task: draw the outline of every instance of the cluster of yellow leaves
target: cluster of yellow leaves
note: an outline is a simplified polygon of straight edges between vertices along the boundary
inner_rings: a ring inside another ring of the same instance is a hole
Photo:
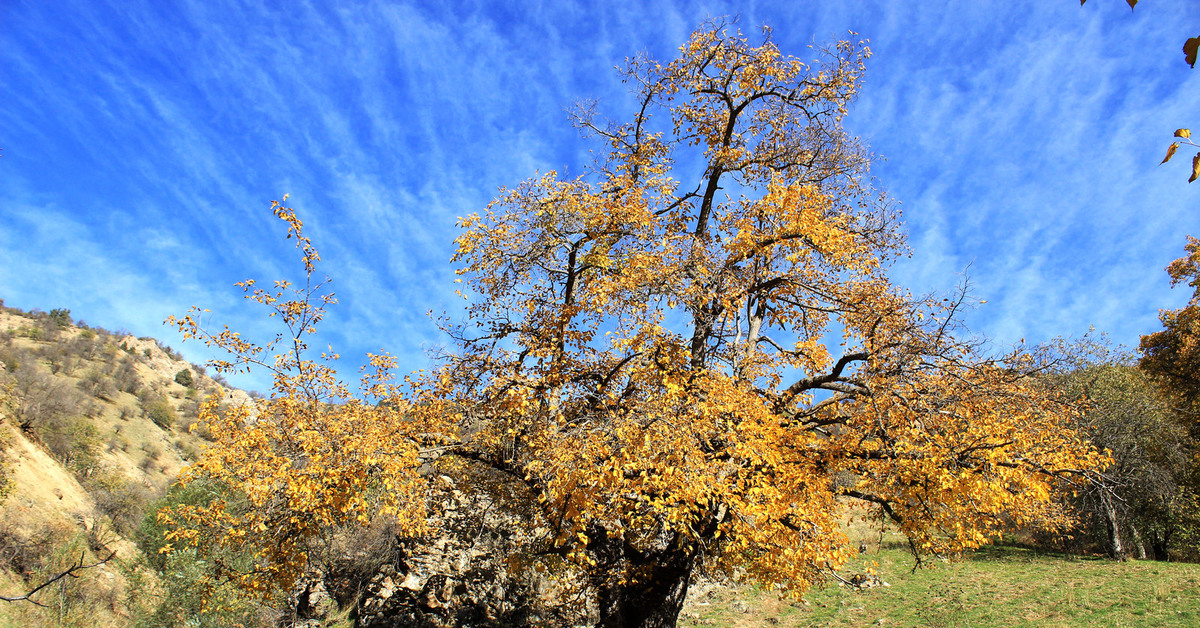
[[[272,315],[280,318],[290,334],[264,347],[254,345],[228,329],[212,335],[200,326],[198,310],[173,322],[187,338],[199,338],[234,355],[234,360],[217,362],[218,371],[230,372],[256,364],[275,373],[271,397],[219,410],[219,398],[210,398],[201,406],[200,423],[217,439],[198,462],[185,470],[181,483],[204,480],[224,489],[210,504],[182,505],[158,513],[160,521],[169,525],[167,550],[188,545],[209,553],[224,548],[250,556],[249,564],[218,565],[224,576],[243,589],[267,595],[280,588],[287,589],[310,565],[310,549],[343,526],[363,526],[378,517],[389,517],[404,531],[420,532],[425,524],[424,501],[418,475],[418,446],[402,417],[405,410],[389,374],[396,365],[390,355],[370,356],[373,370],[364,374],[360,398],[354,398],[328,363],[337,356],[323,355],[321,361],[306,360],[304,336],[311,333],[334,296],[318,293],[322,285],[311,282],[318,256],[293,211],[275,202],[275,214],[288,225],[301,250],[308,280],[304,288],[295,288],[280,280],[272,292],[254,288],[254,281],[242,282],[247,298],[269,307]],[[282,341],[287,344],[269,363],[265,359]],[[367,403],[371,398],[389,403]]]
[[[1056,531],[1069,527],[1070,521],[1053,496],[1062,483],[1081,480],[1110,461],[1085,443],[1071,428],[1072,413],[1064,410],[1064,401],[1040,382],[1019,375],[1014,369],[986,363],[966,369],[956,363],[941,363],[880,395],[856,402],[850,430],[831,439],[844,447],[843,467],[859,480],[848,493],[888,507],[888,513],[921,551],[944,555],[980,546],[1015,526]]]

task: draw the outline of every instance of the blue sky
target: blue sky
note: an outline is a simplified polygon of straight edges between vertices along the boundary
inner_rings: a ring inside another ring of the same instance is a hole
[[[1004,345],[1084,334],[1091,325],[1128,346],[1158,326],[1157,309],[1181,305],[1188,295],[1170,291],[1163,267],[1181,254],[1185,234],[1200,234],[1200,183],[1187,185],[1189,152],[1158,166],[1175,127],[1199,126],[1200,74],[1183,63],[1182,42],[1200,33],[1200,6],[1192,0],[1147,0],[1132,13],[1122,0],[1060,0],[700,2],[309,2],[0,0],[0,299],[21,309],[65,307],[91,324],[161,338],[197,362],[209,355],[161,324],[193,304],[213,310],[211,321],[264,336],[271,327],[231,284],[244,279],[295,278],[299,264],[268,204],[289,192],[340,298],[320,337],[344,356],[343,370],[351,374],[366,351],[390,350],[406,370],[427,367],[427,351],[445,342],[427,312],[459,309],[450,262],[456,218],[482,209],[502,185],[514,185],[540,171],[581,172],[591,146],[568,122],[565,110],[578,100],[595,99],[606,116],[621,120],[632,106],[614,68],[640,50],[666,60],[708,16],[737,15],[748,34],[768,23],[781,50],[807,59],[808,46],[856,33],[872,45],[866,83],[846,126],[882,157],[872,173],[903,209],[914,255],[892,269],[894,280],[916,293],[950,291],[966,272],[983,304],[967,317],[971,329]],[[235,383],[262,389],[265,378],[233,378]]]

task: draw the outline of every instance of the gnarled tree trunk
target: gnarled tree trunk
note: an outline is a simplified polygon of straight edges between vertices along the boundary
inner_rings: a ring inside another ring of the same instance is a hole
[[[601,564],[612,565],[612,569],[599,570],[593,580],[599,612],[597,628],[674,628],[685,601],[694,564],[693,553],[674,547],[659,552],[641,553],[623,541],[606,540],[597,553],[602,559]]]

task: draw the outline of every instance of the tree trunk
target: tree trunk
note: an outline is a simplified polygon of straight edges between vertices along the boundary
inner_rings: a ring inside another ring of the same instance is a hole
[[[1130,532],[1134,542],[1134,548],[1137,550],[1138,560],[1146,560],[1148,556],[1145,543],[1136,524],[1130,526]]]
[[[688,553],[680,551],[634,557],[627,554],[622,556],[626,583],[619,582],[610,574],[604,583],[598,586],[597,597],[599,616],[597,628],[674,628],[686,597],[693,565],[692,557]]]
[[[1111,557],[1120,560],[1124,560],[1125,556],[1125,549],[1121,539],[1119,518],[1110,493],[1103,488],[1100,493],[1100,499],[1104,514],[1108,536],[1109,553]]]

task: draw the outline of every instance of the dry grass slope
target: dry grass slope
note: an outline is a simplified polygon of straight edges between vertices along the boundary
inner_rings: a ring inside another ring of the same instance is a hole
[[[129,538],[154,500],[162,496],[185,466],[205,449],[206,440],[188,429],[195,420],[201,399],[220,394],[226,403],[245,403],[249,398],[243,391],[228,389],[155,340],[74,325],[65,313],[55,315],[4,308],[0,300],[0,382],[10,402],[0,407],[0,455],[8,493],[0,503],[0,594],[18,595],[83,556],[90,561],[115,550],[116,560],[39,593],[36,599],[47,608],[27,603],[0,603],[0,626],[64,625],[121,626],[130,623],[125,593],[139,550]]]

